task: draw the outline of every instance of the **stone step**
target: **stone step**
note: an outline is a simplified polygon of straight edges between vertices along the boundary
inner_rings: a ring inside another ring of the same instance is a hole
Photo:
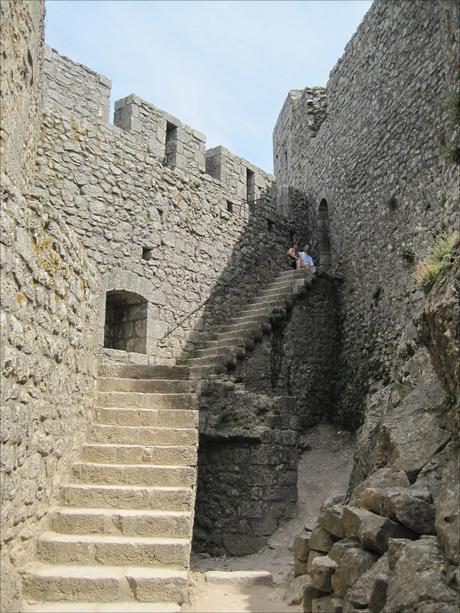
[[[262,322],[256,321],[247,321],[243,322],[235,323],[224,325],[219,328],[219,332],[230,332],[232,331],[238,334],[242,331],[251,331],[256,329]]]
[[[101,444],[84,444],[82,451],[82,459],[87,461],[99,463],[130,464],[138,464],[147,463],[164,465],[189,466],[195,466],[197,459],[197,450],[195,446],[156,446]]]
[[[95,423],[110,425],[141,426],[148,426],[190,428],[197,427],[198,423],[198,411],[194,410],[185,410],[175,409],[171,410],[123,408],[117,408],[107,407],[94,409],[94,419]]]
[[[120,391],[129,392],[152,393],[189,393],[193,391],[193,382],[189,380],[177,380],[149,379],[109,377],[98,377],[97,382],[97,390],[102,392],[107,391]]]
[[[22,578],[24,592],[26,600],[42,601],[93,602],[137,602],[150,603],[171,601],[181,604],[187,597],[187,572],[182,570],[138,567],[124,567],[65,565],[37,565],[29,568]],[[118,613],[124,613],[125,609],[119,608]]]
[[[55,602],[44,602],[33,604],[22,603],[21,610],[22,613],[180,613],[182,607],[176,603],[170,602],[140,603],[132,601],[98,602],[70,602],[59,601]]]
[[[286,271],[282,271],[277,275],[276,279],[282,279],[291,278],[304,277],[312,273],[307,269],[293,269]]]
[[[100,534],[65,534],[49,531],[41,534],[37,541],[37,557],[43,562],[55,564],[80,564],[114,566],[136,566],[169,567],[181,569],[187,568],[190,554],[190,539],[128,536]]]
[[[50,511],[50,527],[54,532],[72,534],[87,534],[96,533],[129,536],[186,538],[191,536],[191,528],[192,516],[191,512],[185,511],[178,512],[166,511],[132,510],[87,508],[59,507]]]
[[[193,500],[193,490],[189,488],[158,487],[111,485],[77,484],[69,484],[62,486],[60,492],[61,503],[65,506],[96,508],[137,509],[168,511],[189,511]]]
[[[222,346],[211,347],[207,349],[199,350],[197,353],[197,357],[209,357],[228,356],[243,357],[246,352],[244,347],[237,345],[226,345]]]
[[[151,445],[179,445],[192,446],[197,444],[197,432],[196,428],[141,427],[131,426],[123,426],[96,424],[88,425],[87,436],[87,443],[110,443]]]
[[[269,297],[261,296],[257,296],[252,304],[253,305],[266,306],[272,308],[280,307],[284,307],[288,296],[280,295],[276,297],[267,296]]]
[[[187,361],[190,366],[206,366],[211,365],[215,366],[222,365],[227,366],[227,364],[233,360],[233,356],[230,354],[222,354],[224,355],[209,356],[192,358]],[[236,363],[236,357],[235,360]]]
[[[289,295],[297,284],[302,282],[294,280],[289,282],[278,282],[270,284],[260,291],[258,295],[267,297],[273,295]]]
[[[229,320],[230,324],[247,323],[253,323],[257,324],[261,322],[266,321],[270,314],[269,309],[259,314],[242,314]]]
[[[195,480],[195,472],[194,468],[182,466],[161,466],[146,464],[107,464],[83,462],[78,462],[72,465],[72,482],[115,485],[119,484],[132,485],[142,485],[164,487],[193,487]]]
[[[134,365],[124,364],[112,361],[99,364],[98,369],[98,376],[103,377],[118,377],[132,379],[154,379],[187,380],[189,377],[189,370],[187,367],[158,365],[154,366]]]
[[[221,373],[225,371],[225,366],[221,364],[217,367],[212,365],[210,366],[190,366],[190,374],[191,378],[196,379],[206,378],[211,376],[217,374]]]
[[[192,395],[187,393],[167,394],[155,393],[119,392],[103,392],[99,391],[97,394],[97,404],[101,407],[117,407],[121,408],[126,407],[159,409],[179,409],[183,410],[196,408],[196,403],[195,399]]]
[[[244,345],[247,339],[255,340],[260,340],[263,336],[263,332],[260,326],[255,328],[241,330],[237,333],[234,331],[225,332],[221,332],[217,333],[214,340],[220,341],[225,340],[225,341],[237,344],[242,344]]]

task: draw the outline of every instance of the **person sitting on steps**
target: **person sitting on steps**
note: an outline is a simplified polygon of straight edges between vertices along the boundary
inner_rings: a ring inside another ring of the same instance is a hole
[[[296,269],[300,268],[300,263],[299,252],[298,250],[299,246],[297,242],[293,242],[290,248],[288,249],[287,254],[290,260],[290,267],[294,269]]]
[[[315,265],[313,259],[310,254],[310,246],[307,242],[304,247],[303,251],[299,253],[300,268],[313,268]]]

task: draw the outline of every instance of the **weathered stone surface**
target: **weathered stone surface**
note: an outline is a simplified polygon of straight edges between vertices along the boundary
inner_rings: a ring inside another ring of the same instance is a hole
[[[289,583],[285,593],[285,599],[289,605],[296,605],[302,603],[303,601],[304,590],[312,586],[311,578],[306,574],[293,578]]]
[[[312,604],[311,613],[343,613],[343,608],[342,602],[340,599],[329,596],[321,596],[323,597],[313,599]]]
[[[324,592],[331,592],[332,588],[331,579],[337,567],[337,562],[326,556],[318,556],[312,561],[310,573],[314,587]]]
[[[321,508],[320,516],[318,520],[321,527],[326,531],[338,538],[345,538],[345,532],[342,521],[343,505],[336,497],[330,500],[325,502]]]
[[[375,563],[377,559],[376,555],[359,547],[350,547],[345,549],[335,572],[332,578],[332,586],[335,593],[340,597],[344,597],[349,587],[353,585],[357,579]]]
[[[392,613],[396,611],[421,611],[425,613],[439,611],[453,613],[458,610],[458,593],[447,585],[445,572],[446,564],[436,538],[429,536],[424,536],[416,541],[401,541],[396,561],[389,579],[386,605],[383,610],[386,613]]]
[[[303,613],[312,613],[312,606],[313,600],[322,596],[323,592],[315,587],[310,577],[308,578],[308,582],[305,586],[303,592],[303,602],[302,600],[303,608]]]
[[[293,546],[294,554],[294,558],[302,562],[308,562],[308,555],[310,547],[310,543],[311,531],[303,530],[300,534],[295,537]]]
[[[386,593],[388,581],[388,554],[384,554],[372,565],[370,569],[363,573],[357,580],[348,590],[345,599],[345,608],[346,612],[350,608],[364,609],[368,607],[372,611],[379,613],[383,607],[386,601]]]
[[[436,533],[447,558],[454,564],[459,564],[460,538],[459,509],[460,507],[458,479],[459,479],[459,466],[458,455],[454,456],[445,468],[443,473],[441,489],[436,500]]]
[[[309,541],[309,546],[313,549],[319,551],[325,552],[329,552],[336,539],[328,532],[320,527],[321,526],[316,526],[311,533]]]
[[[379,489],[367,488],[360,494],[360,500],[365,508],[378,514],[399,522],[407,528],[418,534],[435,534],[434,522],[435,516],[435,507],[411,495],[409,489],[395,488],[389,488]]]
[[[323,552],[321,552],[310,549],[309,551],[307,565],[307,572],[311,574],[311,569],[314,559],[318,557],[323,555]]]
[[[352,537],[357,536],[361,543],[367,548],[378,553],[383,553],[387,550],[389,539],[396,538],[409,538],[415,534],[400,524],[371,512],[364,509],[346,506],[343,515],[343,520],[347,536]]]
[[[379,468],[354,488],[351,498],[351,504],[359,504],[359,499],[362,491],[367,488],[403,487],[410,487],[410,483],[407,477],[406,473],[393,467],[387,467],[383,468]]]

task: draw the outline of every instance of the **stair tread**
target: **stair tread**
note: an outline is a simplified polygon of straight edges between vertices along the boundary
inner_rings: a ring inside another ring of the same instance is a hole
[[[48,541],[66,543],[84,542],[89,543],[93,542],[106,543],[130,543],[143,544],[186,545],[191,541],[188,537],[163,537],[129,536],[98,533],[82,534],[76,534],[62,533],[49,530],[40,534],[39,541]]]
[[[196,448],[192,445],[183,445],[153,444],[155,445],[149,444],[144,445],[139,443],[138,444],[120,443],[109,442],[109,443],[88,442],[84,444],[84,447],[105,447],[109,448],[116,447],[132,449],[147,448],[175,449],[193,449]],[[103,425],[109,425],[108,423]],[[89,463],[85,461],[84,463]]]
[[[121,489],[129,491],[130,490],[146,490],[177,491],[190,491],[194,488],[189,487],[177,486],[178,487],[170,486],[159,486],[137,485],[128,485],[122,484],[116,485],[110,484],[76,483],[68,483],[63,486],[63,488],[74,487],[88,489],[95,489],[93,488],[112,490]]]
[[[140,602],[130,601],[96,602],[68,601],[51,601],[49,602],[38,602],[33,604],[23,603],[21,610],[24,613],[122,613],[180,613],[181,609],[180,605],[170,602]]]
[[[79,514],[96,515],[101,514],[106,515],[115,514],[127,517],[145,517],[146,515],[154,517],[191,517],[191,511],[168,511],[147,509],[145,510],[136,509],[110,508],[103,508],[71,507],[60,506],[52,509],[51,512],[65,513],[67,515],[81,515]]]
[[[73,466],[88,466],[110,468],[129,468],[130,470],[138,468],[142,470],[155,469],[181,470],[185,469],[192,470],[192,468],[187,466],[179,465],[166,465],[147,463],[139,463],[135,464],[102,462],[84,461],[73,463]]]
[[[155,577],[160,578],[177,577],[187,579],[187,571],[168,567],[120,566],[78,565],[68,565],[58,564],[54,565],[36,562],[25,570],[26,573],[33,574],[44,577],[56,577],[63,576],[67,578],[87,578],[91,579],[108,578],[122,578],[127,575],[142,578],[151,578]]]

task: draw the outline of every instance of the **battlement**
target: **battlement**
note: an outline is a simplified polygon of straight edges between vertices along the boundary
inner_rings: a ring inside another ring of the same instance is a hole
[[[228,192],[230,199],[252,202],[263,196],[272,194],[275,180],[273,176],[221,146],[206,150],[206,136],[165,111],[158,108],[134,94],[130,95],[115,102],[113,125],[127,133],[139,144],[147,149],[150,155],[162,165],[190,175],[207,175],[222,183]],[[65,116],[71,115],[92,124],[108,123],[111,87],[111,80],[87,67],[59,54],[56,50],[46,47],[45,52],[45,110]]]

